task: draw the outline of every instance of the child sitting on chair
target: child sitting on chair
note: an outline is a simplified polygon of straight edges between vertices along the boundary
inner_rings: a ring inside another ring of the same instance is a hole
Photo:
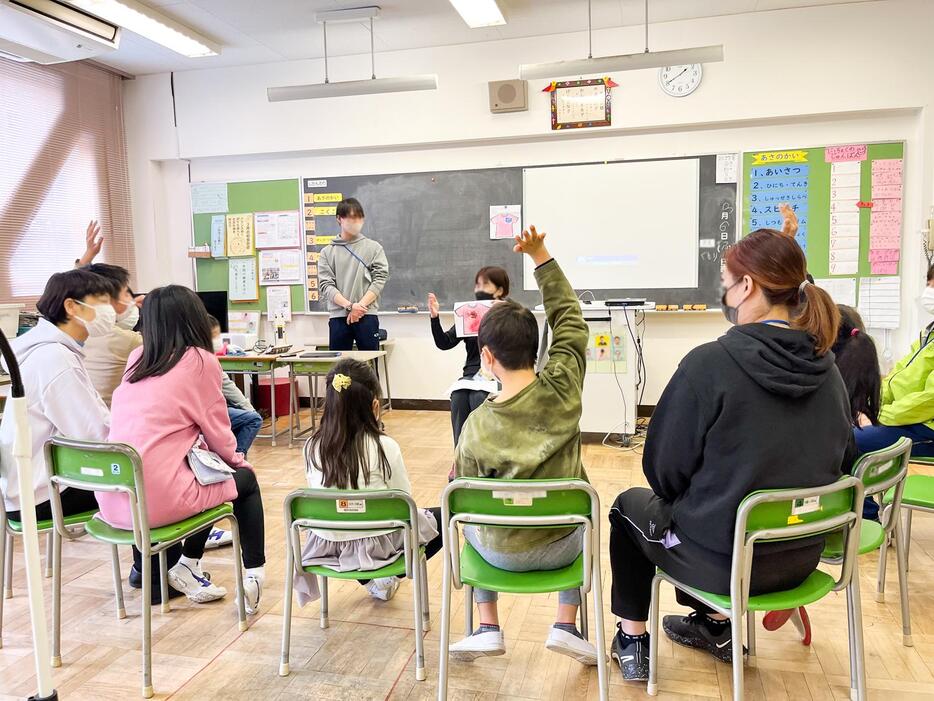
[[[325,404],[320,426],[306,444],[305,451],[308,485],[314,489],[330,488],[342,490],[398,490],[410,494],[412,490],[398,442],[381,432],[379,417],[381,389],[378,379],[368,364],[352,359],[343,359],[327,374]],[[303,566],[324,566],[339,572],[380,569],[396,561],[404,552],[403,532],[399,530],[357,531],[335,531],[311,528],[302,553]],[[426,559],[441,550],[442,539],[439,533],[440,509],[418,510],[418,540],[425,548]],[[395,595],[400,583],[399,577],[392,576],[370,580],[360,580],[373,598],[388,601]],[[296,576],[295,588],[300,606],[319,598],[315,575]]]
[[[527,254],[536,265],[535,276],[543,297],[547,320],[554,334],[547,365],[538,375],[535,371],[538,343],[538,325],[531,311],[509,299],[494,306],[483,318],[478,336],[482,365],[499,380],[503,392],[479,406],[468,418],[459,441],[455,461],[456,476],[513,479],[587,479],[581,460],[580,423],[588,330],[572,287],[544,245],[545,236],[532,227],[516,238],[515,252]],[[582,527],[521,529],[464,527],[464,537],[491,566],[514,572],[561,568],[573,563],[582,551]],[[597,665],[597,650],[580,634],[575,622],[581,601],[579,589],[560,592],[556,619],[545,647],[589,665]],[[504,635],[500,630],[495,591],[474,590],[481,623],[475,632],[450,647],[452,658],[464,660],[505,653]]]

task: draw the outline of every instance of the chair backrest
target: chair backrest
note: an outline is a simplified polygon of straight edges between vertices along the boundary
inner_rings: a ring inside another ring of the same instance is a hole
[[[56,528],[62,523],[59,488],[64,486],[88,491],[125,493],[128,497],[130,513],[138,548],[149,541],[149,530],[143,482],[142,460],[134,448],[125,444],[82,441],[53,436],[45,445],[46,461],[49,473],[53,514],[56,514]]]
[[[903,437],[889,447],[862,455],[853,466],[852,474],[862,480],[866,496],[871,496],[886,491],[904,480],[907,475],[908,467],[911,457],[912,441],[907,437]]]
[[[843,531],[844,549],[841,577],[837,586],[845,586],[849,581],[854,561],[858,553],[859,537],[864,489],[861,481],[854,476],[845,476],[831,484],[813,488],[761,490],[748,495],[739,506],[735,525],[731,579],[731,594],[745,600],[748,595],[754,545],[758,542],[799,540],[838,531]]]

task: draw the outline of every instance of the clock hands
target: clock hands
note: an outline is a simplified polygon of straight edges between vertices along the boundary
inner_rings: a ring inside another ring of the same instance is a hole
[[[679,74],[670,79],[670,80],[666,81],[666,85],[670,85],[671,83],[682,75],[687,72],[688,68],[684,68]]]

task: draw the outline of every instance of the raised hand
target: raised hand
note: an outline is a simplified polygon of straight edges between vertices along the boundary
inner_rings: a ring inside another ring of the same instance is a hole
[[[518,253],[524,253],[530,257],[537,266],[548,261],[551,257],[546,248],[544,242],[546,234],[537,232],[536,227],[532,225],[520,235],[515,236],[515,240],[514,251]]]
[[[86,249],[83,255],[78,259],[77,263],[78,267],[91,264],[96,256],[100,253],[105,238],[101,234],[101,228],[97,220],[91,220],[88,225],[86,231]]]
[[[440,312],[440,308],[439,303],[435,294],[430,292],[428,295],[428,306],[430,314],[432,318],[437,318]]]
[[[779,209],[784,220],[782,229],[782,233],[792,237],[796,236],[798,229],[798,220],[795,212],[791,206],[786,203],[781,203]]]

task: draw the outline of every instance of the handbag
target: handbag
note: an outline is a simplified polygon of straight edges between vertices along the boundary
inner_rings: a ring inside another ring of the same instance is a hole
[[[200,435],[187,454],[188,464],[199,484],[205,486],[222,482],[233,478],[234,469],[228,465],[214,452],[198,446],[205,444],[204,437]]]

